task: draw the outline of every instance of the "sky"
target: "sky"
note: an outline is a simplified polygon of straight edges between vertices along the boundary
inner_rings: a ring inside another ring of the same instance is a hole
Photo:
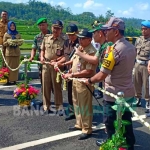
[[[114,13],[114,16],[119,17],[133,18],[137,18],[145,20],[150,20],[150,0],[124,0],[126,1],[120,0],[35,0],[38,1],[49,3],[53,6],[58,5],[59,5],[65,8],[69,7],[72,13],[74,14],[78,14],[84,12],[93,12],[96,16],[103,15],[109,10]],[[26,3],[30,0],[15,0],[15,3]],[[11,2],[13,1],[11,0],[0,0],[0,1]]]

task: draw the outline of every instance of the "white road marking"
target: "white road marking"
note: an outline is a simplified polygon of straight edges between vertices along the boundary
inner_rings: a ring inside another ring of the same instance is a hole
[[[70,132],[57,135],[41,139],[37,140],[24,143],[15,145],[13,146],[6,147],[1,149],[0,150],[18,150],[30,147],[35,146],[42,144],[43,144],[55,141],[63,139],[70,137],[73,137],[81,134],[83,132],[79,131],[72,131],[74,132]],[[105,125],[104,124],[100,124],[97,126],[93,126],[93,130],[100,130],[105,128]],[[0,89],[12,87],[16,87],[16,85],[12,86],[0,86]],[[139,120],[139,118],[137,117],[133,117],[132,120],[135,121]],[[146,118],[146,115],[140,115],[140,118],[144,118],[142,119]],[[34,83],[30,85],[36,84],[40,84],[40,82],[38,83],[39,82],[35,83]]]
[[[74,132],[70,132],[57,135],[41,139],[33,141],[20,144],[15,145],[13,146],[7,147],[0,149],[1,150],[19,150],[21,149],[30,147],[35,146],[42,144],[43,144],[59,140],[64,139],[69,137],[73,137],[81,134],[83,132],[81,131],[72,131]],[[98,130],[106,128],[104,126],[104,124],[102,124],[98,126],[98,129],[95,125],[93,128],[93,130]]]
[[[74,131],[72,132],[65,133],[57,135],[56,135],[49,137],[37,140],[24,143],[15,145],[13,146],[6,147],[1,149],[0,150],[18,150],[30,147],[39,145],[55,141],[67,138],[76,136],[81,134],[83,132],[79,131]],[[92,126],[93,130],[100,130],[105,128],[105,125],[103,124],[99,124],[98,126],[93,126],[93,128]],[[140,119],[136,117],[133,117],[132,120],[135,121]],[[146,116],[145,115],[141,115],[140,118],[146,118]]]

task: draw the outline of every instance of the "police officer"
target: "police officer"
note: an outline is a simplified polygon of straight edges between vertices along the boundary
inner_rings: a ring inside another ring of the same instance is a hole
[[[137,39],[135,44],[137,52],[136,62],[135,64],[134,81],[135,88],[137,101],[137,106],[139,106],[141,102],[142,94],[142,86],[143,84],[144,93],[145,93],[144,97],[146,101],[146,106],[149,107],[150,105],[149,87],[149,74],[147,68],[148,62],[150,58],[150,21],[142,21],[141,24],[142,36],[141,36]],[[149,113],[149,109],[148,110],[147,108],[146,113]]]
[[[33,42],[32,46],[31,55],[29,59],[31,61],[33,60],[36,53],[36,50],[38,50],[38,60],[40,60],[41,46],[43,39],[46,34],[50,34],[50,30],[49,32],[48,27],[47,19],[45,18],[42,18],[38,19],[37,23],[36,23],[41,32],[35,36]],[[39,75],[41,82],[42,85],[42,65],[40,65],[38,66],[39,70]]]
[[[69,65],[65,65],[68,64],[65,62],[67,62],[71,59],[70,57],[72,56],[70,56],[74,49],[74,46],[79,43],[78,38],[76,34],[78,33],[78,28],[76,24],[70,23],[66,28],[66,34],[68,35],[68,39],[65,42],[64,47],[65,63],[63,63],[66,70],[69,70],[71,67],[70,63]],[[66,122],[68,120],[75,119],[74,111],[73,107],[72,94],[72,81],[69,81],[67,85],[68,95],[68,100],[69,106],[68,113],[66,113],[67,117],[65,118]]]
[[[54,113],[50,110],[50,101],[52,88],[54,91],[54,100],[56,107],[57,112],[61,115],[63,114],[62,109],[63,100],[62,95],[61,82],[57,83],[56,80],[56,72],[54,69],[54,67],[48,64],[43,64],[42,71],[43,96],[43,102],[44,114],[50,113]],[[41,47],[41,62],[44,63],[45,61],[50,62],[57,62],[57,59],[59,59],[59,57],[64,57],[64,46],[65,38],[64,40],[62,36],[60,36],[62,32],[63,26],[62,22],[59,20],[54,20],[52,23],[52,34],[46,34],[44,38]]]
[[[83,140],[89,138],[92,133],[92,120],[93,116],[92,103],[92,95],[88,88],[92,91],[93,91],[93,89],[91,85],[87,88],[85,84],[82,83],[77,80],[73,80],[73,92],[72,90],[73,96],[73,100],[74,110],[76,118],[76,122],[75,126],[69,128],[70,131],[81,130],[82,130],[82,134],[80,135],[79,140]],[[80,57],[74,54],[72,58],[73,63],[70,72],[64,75],[66,76],[63,77],[67,78],[71,77],[75,78],[90,77],[94,75],[95,74],[96,66],[97,65],[92,65],[92,64],[86,61]],[[95,55],[96,50],[91,43],[92,37],[92,33],[88,32],[88,29],[84,28],[86,29],[82,29],[77,36],[79,37],[79,41],[80,45],[79,49],[84,53],[87,55]]]
[[[124,97],[127,101],[128,102],[132,102],[134,99],[135,92],[134,91],[134,86],[132,82],[132,68],[133,70],[136,55],[136,51],[134,46],[124,39],[123,34],[124,36],[125,25],[123,21],[124,20],[118,19],[120,18],[111,17],[108,23],[102,27],[106,30],[106,37],[107,41],[110,41],[114,43],[114,45],[110,47],[107,48],[103,62],[99,73],[98,73],[94,76],[90,78],[85,80],[85,82],[87,85],[105,80],[105,90],[112,93],[116,94],[120,91],[124,92]],[[111,97],[108,95],[104,95],[103,111],[103,120],[105,124],[107,131],[108,138],[111,138],[112,136],[115,132],[114,124],[114,120],[116,120],[116,111],[112,109],[112,107],[115,103],[115,99]],[[133,131],[132,122],[131,118],[133,114],[129,111],[125,111],[122,117],[123,120],[127,120],[131,122],[131,124],[125,127],[126,131],[125,135],[127,142],[129,146],[128,150],[134,150],[135,139]],[[101,141],[97,141],[98,146],[105,142],[103,140]]]

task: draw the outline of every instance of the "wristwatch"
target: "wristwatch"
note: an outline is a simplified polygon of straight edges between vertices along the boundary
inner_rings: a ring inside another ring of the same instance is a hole
[[[88,78],[88,81],[91,85],[92,83],[91,78]]]

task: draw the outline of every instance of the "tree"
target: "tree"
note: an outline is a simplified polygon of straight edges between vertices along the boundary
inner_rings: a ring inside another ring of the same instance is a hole
[[[108,10],[106,13],[105,19],[106,18],[107,20],[111,19],[109,18],[114,16],[114,15],[113,11],[112,13],[111,10]]]

